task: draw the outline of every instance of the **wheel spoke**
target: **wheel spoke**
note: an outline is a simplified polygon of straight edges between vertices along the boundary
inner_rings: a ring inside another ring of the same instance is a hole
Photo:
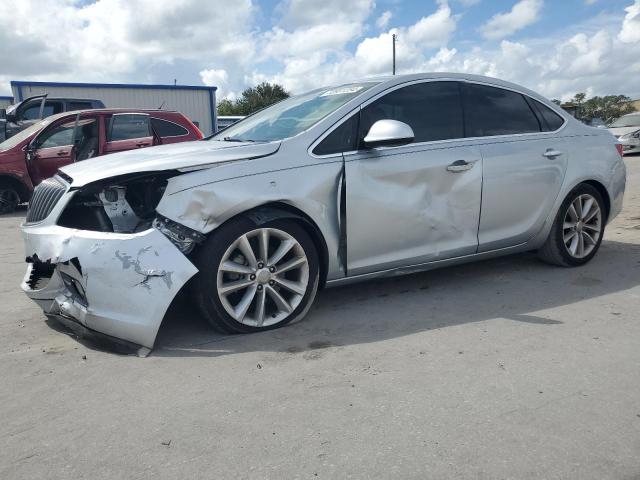
[[[255,284],[248,288],[241,300],[234,309],[234,317],[237,321],[242,322],[255,296],[257,290],[257,286]]]
[[[292,269],[298,266],[307,262],[306,258],[302,256],[300,257],[295,257],[292,259],[281,265],[277,268],[278,273],[283,273]]]
[[[577,197],[574,203],[575,210],[578,218],[578,220],[582,218],[582,196],[578,196],[580,197]]]
[[[584,220],[589,213],[591,208],[592,207],[594,203],[594,199],[590,196],[583,205],[581,214],[581,218]]]
[[[573,229],[575,226],[576,225],[575,222],[569,222],[565,221],[563,224],[563,230]]]
[[[221,264],[220,269],[221,270],[226,272],[230,272],[240,274],[249,274],[254,273],[254,269],[249,266],[245,265],[239,264],[235,262],[227,260]]]
[[[275,265],[293,248],[295,244],[292,239],[284,239],[280,244],[274,254],[269,258],[268,263],[270,265]]]
[[[275,303],[279,310],[281,310],[287,313],[290,313],[292,309],[289,303],[281,296],[279,292],[270,286],[266,286],[267,292],[272,299]]]
[[[306,287],[305,285],[299,282],[295,282],[276,276],[274,279],[276,283],[277,283],[288,290],[299,295],[303,295],[305,293]]]
[[[254,253],[252,248],[246,235],[244,235],[239,238],[238,243],[238,248],[246,259],[248,261],[249,265],[255,268],[257,265],[257,261]]]
[[[591,220],[597,215],[600,213],[600,209],[596,206],[596,208],[587,215],[584,220],[585,223],[590,221]]]
[[[578,215],[575,208],[574,203],[572,203],[569,208],[568,211],[568,213],[571,218],[574,222],[577,222],[579,219]]]
[[[582,234],[585,240],[586,239],[591,245],[595,245],[596,243],[595,239],[588,233],[584,231],[583,230]]]
[[[577,236],[574,236],[569,247],[570,252],[575,256],[576,255],[579,242],[579,235],[575,235]]]
[[[256,305],[255,314],[257,326],[259,327],[263,326],[264,321],[265,317],[266,289],[263,289],[257,292],[256,299]]]
[[[566,244],[577,235],[577,233],[576,231],[572,231],[562,237],[564,238],[564,243]]]
[[[237,281],[231,282],[223,285],[218,288],[219,293],[226,296],[231,293],[245,288],[255,283],[254,281],[247,279],[242,279]]]
[[[260,230],[259,237],[259,253],[260,261],[267,263],[268,259],[269,232],[266,228]]]
[[[596,232],[600,232],[600,228],[599,225],[584,224],[583,229],[588,229]]]
[[[578,254],[580,257],[584,256],[585,247],[584,244],[584,238],[582,234],[577,236],[579,240],[578,247]]]

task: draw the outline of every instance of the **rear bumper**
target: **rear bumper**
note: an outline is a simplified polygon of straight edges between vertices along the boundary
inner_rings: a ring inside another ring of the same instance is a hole
[[[171,302],[180,289],[198,270],[163,234],[154,229],[134,234],[122,234],[75,230],[53,225],[23,225],[22,229],[28,262],[27,272],[21,286],[24,292],[41,307],[45,315],[56,318],[83,336],[99,335],[149,349],[153,348],[158,329]]]
[[[631,137],[632,138],[619,138],[618,141],[622,146],[623,150],[623,154],[640,153],[640,139],[635,138]]]

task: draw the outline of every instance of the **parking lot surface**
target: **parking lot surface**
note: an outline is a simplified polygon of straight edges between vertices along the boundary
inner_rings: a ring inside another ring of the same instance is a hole
[[[564,269],[541,264],[532,253],[414,275],[325,290],[307,319],[286,328],[249,336],[221,336],[211,331],[184,297],[177,300],[164,321],[154,352],[146,359],[106,352],[68,336],[18,289],[25,270],[24,254],[18,227],[26,211],[0,218],[0,329],[0,479],[353,478],[532,478],[640,479],[640,156],[627,158],[628,176],[624,211],[608,228],[600,251],[593,261],[582,268]]]

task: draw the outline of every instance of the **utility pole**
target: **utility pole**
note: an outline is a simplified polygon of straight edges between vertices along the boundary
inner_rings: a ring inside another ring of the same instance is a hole
[[[393,57],[392,66],[392,74],[395,75],[396,71],[396,42],[397,38],[396,37],[396,33],[392,34],[392,52]]]

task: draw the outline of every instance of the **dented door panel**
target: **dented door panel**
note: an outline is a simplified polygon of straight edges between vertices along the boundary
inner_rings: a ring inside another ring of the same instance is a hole
[[[482,160],[478,146],[458,146],[448,141],[446,147],[430,146],[413,146],[374,150],[346,157],[347,213],[347,258],[349,275],[357,275],[370,272],[476,253],[482,182]],[[458,172],[446,170],[449,165],[460,160],[474,164],[469,170]]]

